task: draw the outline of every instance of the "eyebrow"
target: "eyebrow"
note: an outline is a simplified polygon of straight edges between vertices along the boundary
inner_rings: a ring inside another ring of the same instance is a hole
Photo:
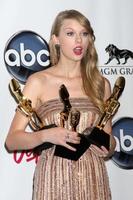
[[[73,31],[73,28],[69,27],[65,27],[63,28],[64,30],[68,29],[72,29]]]
[[[72,30],[76,30],[74,28],[68,27],[64,27],[63,30],[71,29]],[[86,28],[82,27],[84,28],[80,31],[87,31]]]

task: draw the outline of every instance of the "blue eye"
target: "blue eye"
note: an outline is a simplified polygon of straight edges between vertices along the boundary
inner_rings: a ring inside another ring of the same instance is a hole
[[[90,34],[87,32],[83,32],[82,35],[86,37]]]
[[[67,32],[68,37],[69,36],[73,36],[74,34],[74,32],[70,31],[72,32]]]

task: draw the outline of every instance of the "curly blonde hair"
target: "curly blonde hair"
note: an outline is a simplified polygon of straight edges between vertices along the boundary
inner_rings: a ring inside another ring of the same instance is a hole
[[[85,27],[89,34],[89,42],[87,51],[81,61],[81,75],[83,83],[83,88],[86,95],[90,97],[94,103],[100,110],[102,113],[104,104],[103,102],[104,94],[104,87],[105,89],[104,83],[104,79],[97,67],[98,60],[98,56],[94,45],[95,37],[94,32],[92,28],[88,19],[82,14],[79,11],[75,10],[66,10],[61,12],[60,12],[57,16],[52,27],[50,40],[49,43],[50,53],[51,65],[55,65],[58,63],[60,55],[60,51],[58,46],[54,44],[52,39],[52,35],[54,35],[58,36],[60,31],[60,29],[63,24],[64,20],[68,19],[72,19],[76,20],[84,27]]]

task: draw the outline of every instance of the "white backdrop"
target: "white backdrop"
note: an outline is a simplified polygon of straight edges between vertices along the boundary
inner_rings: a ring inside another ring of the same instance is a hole
[[[0,88],[0,200],[30,200],[32,191],[32,181],[35,164],[35,159],[28,161],[28,157],[25,153],[18,164],[13,158],[13,154],[8,154],[4,147],[4,143],[16,106],[14,100],[9,93],[8,84],[11,78],[10,74],[7,71],[4,63],[3,52],[7,41],[11,36],[13,34],[21,30],[31,30],[36,32],[42,36],[47,42],[49,39],[49,35],[54,18],[58,12],[67,9],[77,9],[87,16],[90,20],[96,36],[96,46],[99,56],[99,65],[108,67],[104,65],[108,59],[108,55],[105,51],[106,46],[111,42],[120,48],[125,48],[133,51],[133,29],[132,25],[133,11],[133,0],[101,0],[103,1],[95,0],[70,0],[64,1],[50,0],[46,1],[42,0],[35,1],[31,0],[11,0],[1,0],[0,3],[0,62],[1,69]],[[133,170],[125,170],[118,167],[111,160],[106,163],[109,175],[111,189],[112,191],[113,200],[133,200],[133,192],[132,188],[133,178]],[[120,117],[126,116],[133,117],[132,103],[133,101],[133,86],[131,81],[133,80],[133,73],[131,74],[125,74],[126,82],[125,90],[120,100],[121,106],[114,120]],[[110,81],[112,86],[119,74],[104,74]],[[133,60],[129,60],[128,63],[132,68],[133,65]],[[111,64],[116,66],[116,61],[112,61]],[[20,155],[17,153],[17,160]]]

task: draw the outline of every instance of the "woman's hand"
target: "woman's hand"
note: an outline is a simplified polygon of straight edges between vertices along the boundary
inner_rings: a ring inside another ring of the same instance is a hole
[[[43,143],[44,141],[46,142],[50,142],[50,143],[63,146],[73,151],[76,151],[76,149],[67,143],[79,144],[80,142],[80,138],[77,132],[71,131],[67,129],[60,127],[54,127],[56,128],[51,128],[43,130],[42,131]],[[45,135],[44,133],[45,130]]]
[[[100,147],[100,148],[93,144],[91,144],[89,148],[97,155],[100,157],[104,157],[102,158],[108,157],[109,151],[103,146]]]
[[[115,150],[116,145],[116,141],[113,135],[111,133],[110,138],[110,147],[109,152],[104,146],[100,146],[102,147],[100,148],[93,144],[91,144],[90,149],[96,154],[101,157],[108,158],[110,158],[113,154]]]

